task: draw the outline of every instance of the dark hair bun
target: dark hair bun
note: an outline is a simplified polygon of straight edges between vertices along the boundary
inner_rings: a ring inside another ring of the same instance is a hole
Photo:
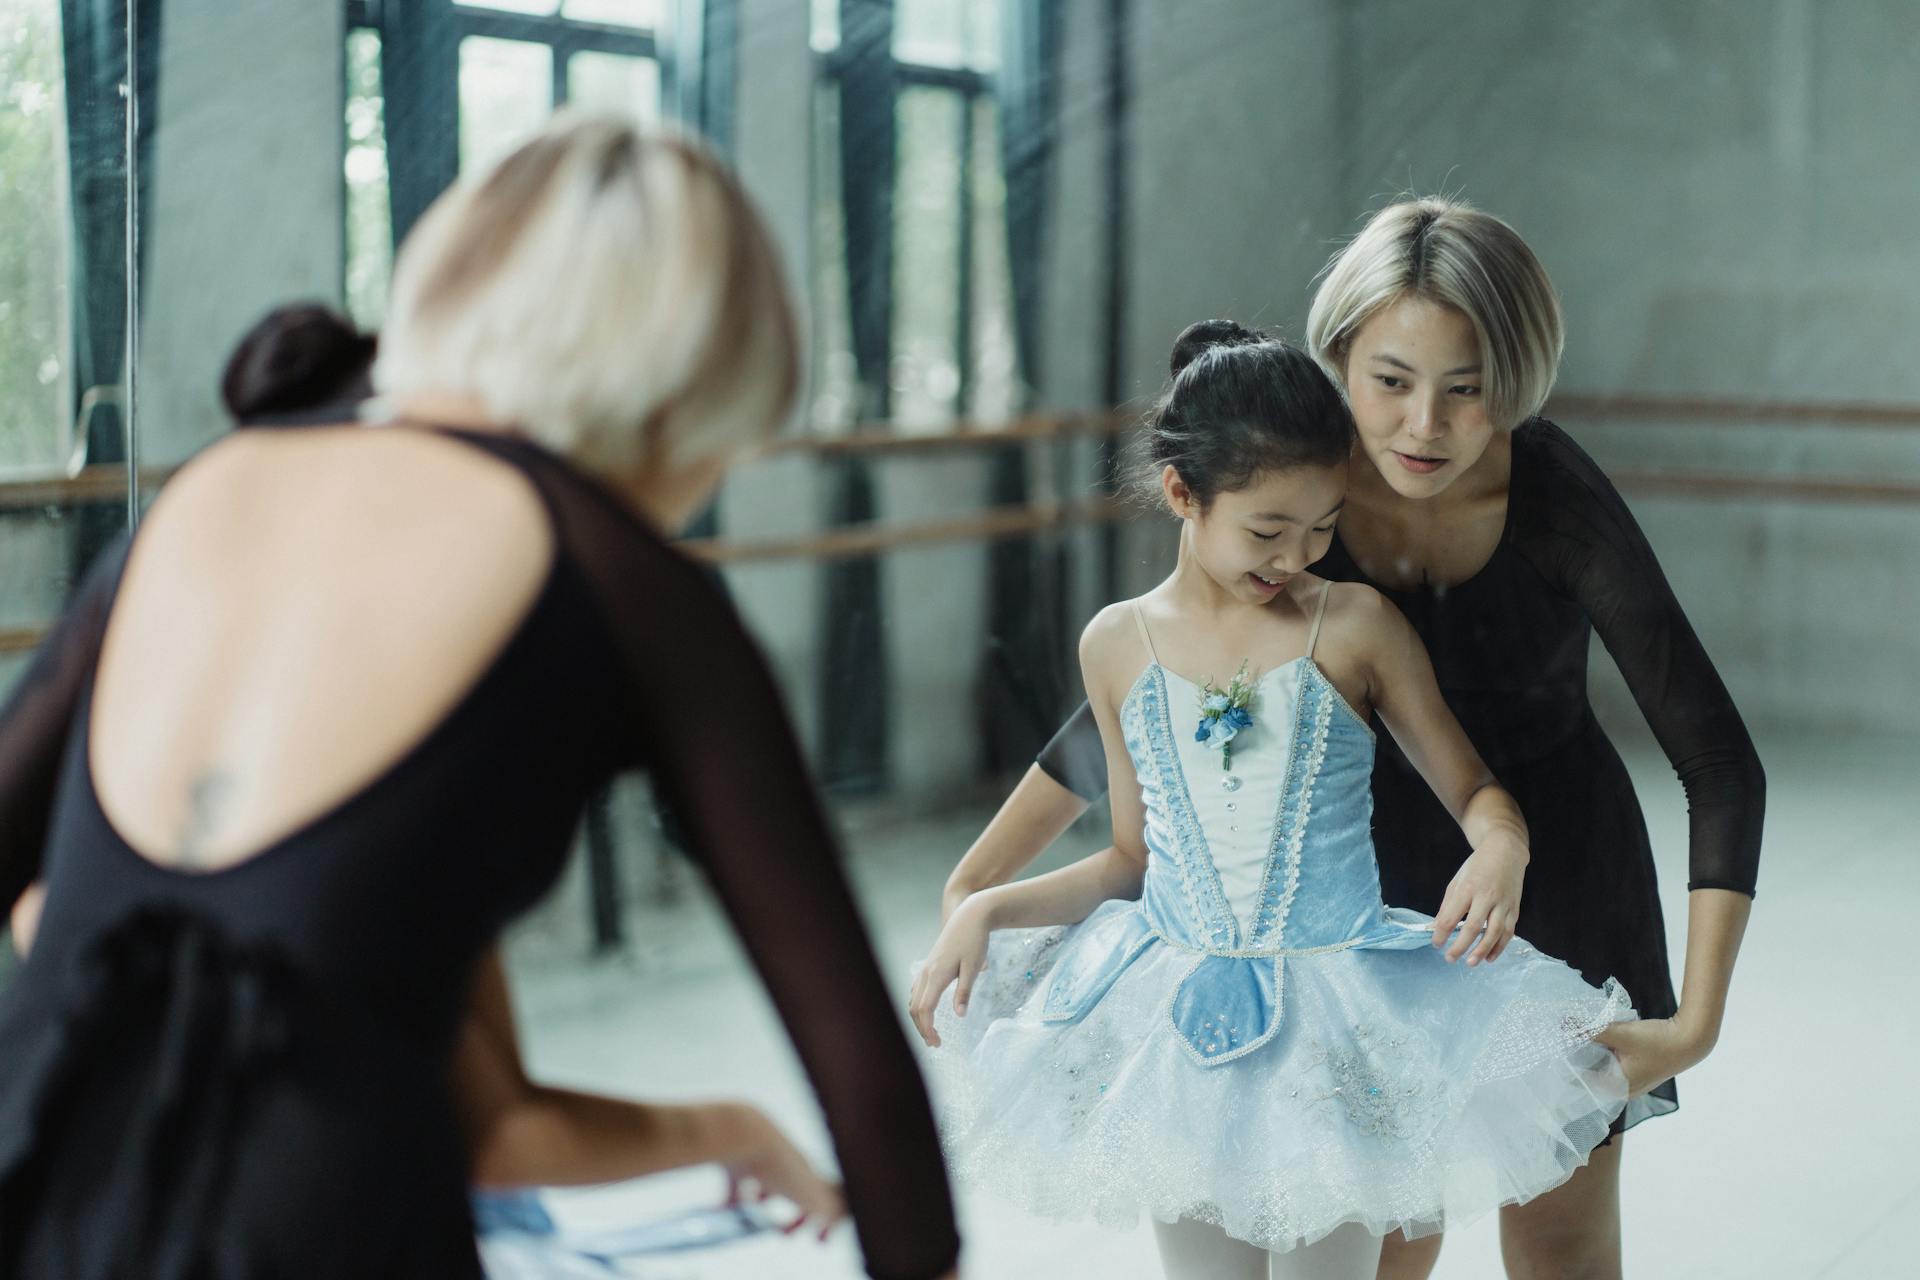
[[[1234,321],[1216,318],[1195,322],[1182,331],[1176,340],[1170,359],[1170,374],[1176,377],[1192,362],[1207,351],[1216,348],[1249,345],[1267,340],[1267,335],[1257,330],[1250,330]]]
[[[299,303],[276,308],[249,330],[229,358],[221,380],[222,399],[229,413],[238,421],[347,405],[370,395],[369,370],[378,344],[373,336],[360,333],[346,317],[319,303]]]
[[[1133,476],[1139,491],[1158,500],[1163,469],[1171,464],[1204,510],[1219,493],[1238,490],[1262,473],[1300,466],[1342,466],[1350,454],[1353,424],[1340,392],[1307,352],[1289,342],[1220,318],[1193,323],[1181,333],[1169,362],[1173,375],[1143,432],[1130,447]]]

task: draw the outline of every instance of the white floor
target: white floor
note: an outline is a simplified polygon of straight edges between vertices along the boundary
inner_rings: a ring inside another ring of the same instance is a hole
[[[1872,1280],[1920,1275],[1910,1238],[1920,1222],[1920,1106],[1912,1083],[1920,1046],[1914,925],[1920,909],[1920,740],[1771,738],[1761,741],[1771,786],[1761,889],[1722,1039],[1713,1057],[1683,1078],[1681,1112],[1646,1124],[1625,1140],[1626,1270],[1631,1277]],[[591,967],[536,959],[518,967],[516,982],[536,1075],[560,1082],[655,1098],[744,1096],[769,1109],[816,1153],[827,1150],[817,1111],[767,1004],[719,916],[697,893],[676,908],[641,913],[636,944],[624,959]],[[935,933],[938,886],[985,816],[970,812],[908,823],[869,813],[850,818],[854,870],[884,957],[897,986]],[[1148,1230],[1119,1233],[1039,1222],[999,1204],[962,1198],[966,1275],[1150,1280],[1159,1275]],[[777,1238],[737,1245],[657,1273],[713,1280],[848,1278],[863,1274],[848,1231],[825,1246]],[[1628,752],[1653,831],[1674,958],[1684,955],[1686,826],[1683,797],[1664,761],[1649,741]],[[721,1189],[717,1174],[702,1172],[554,1197],[565,1223],[620,1225],[711,1200]],[[1496,1229],[1491,1218],[1452,1234],[1435,1275],[1443,1280],[1500,1276]]]

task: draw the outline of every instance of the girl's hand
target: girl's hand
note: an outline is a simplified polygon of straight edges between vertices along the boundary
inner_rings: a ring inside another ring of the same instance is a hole
[[[971,887],[956,885],[950,881],[942,893],[940,918],[942,926],[946,925],[960,905],[968,899],[974,891]]]
[[[795,1204],[799,1214],[782,1228],[789,1235],[809,1226],[822,1242],[847,1213],[841,1186],[822,1177],[765,1114],[746,1104],[728,1104],[735,1115],[730,1120],[744,1131],[744,1151],[724,1164],[729,1181],[727,1205],[737,1205],[748,1199],[764,1201],[777,1195]]]
[[[1597,1035],[1594,1039],[1614,1052],[1627,1077],[1630,1097],[1638,1097],[1653,1087],[1696,1065],[1708,1055],[1714,1044],[1713,1037],[1689,1025],[1683,1013],[1674,1018],[1616,1022]]]
[[[958,905],[948,919],[913,984],[909,1004],[910,1017],[928,1046],[938,1048],[941,1042],[934,1023],[934,1011],[949,985],[957,983],[953,1002],[956,1015],[964,1016],[975,980],[984,966],[991,929],[982,895],[972,895]]]
[[[1515,935],[1525,871],[1529,856],[1525,843],[1514,833],[1502,831],[1482,843],[1461,866],[1448,888],[1433,927],[1433,946],[1443,946],[1455,927],[1464,924],[1446,954],[1449,964],[1466,954],[1468,966],[1496,960]]]

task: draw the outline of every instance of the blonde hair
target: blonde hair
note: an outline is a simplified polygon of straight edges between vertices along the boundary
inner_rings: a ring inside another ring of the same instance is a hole
[[[1539,411],[1553,387],[1565,338],[1559,301],[1543,267],[1521,237],[1505,221],[1449,197],[1428,197],[1400,202],[1383,209],[1328,263],[1312,303],[1305,337],[1314,356],[1344,390],[1350,345],[1361,327],[1381,309],[1405,296],[1416,296],[1457,309],[1470,320],[1480,345],[1484,398],[1490,420],[1500,429],[1512,428]]]
[[[408,237],[395,264],[389,309],[372,377],[385,402],[423,392],[471,394],[495,417],[587,467],[612,474],[697,459],[758,441],[776,431],[792,406],[799,377],[796,324],[776,252],[764,225],[737,182],[703,147],[614,117],[562,115],[506,157],[440,196]]]

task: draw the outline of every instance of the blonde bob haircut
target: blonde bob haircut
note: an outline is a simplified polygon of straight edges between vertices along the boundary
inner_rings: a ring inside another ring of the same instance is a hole
[[[798,380],[797,330],[776,250],[739,183],[702,146],[616,117],[560,115],[527,143],[438,198],[408,237],[396,261],[387,316],[372,377],[383,409],[412,394],[472,395],[495,418],[589,469],[617,476],[694,461],[759,442],[776,431],[792,407]]]
[[[1557,296],[1543,267],[1521,237],[1505,222],[1453,198],[1429,197],[1394,203],[1374,216],[1363,230],[1331,259],[1323,273],[1309,313],[1306,336],[1312,354],[1344,390],[1351,345],[1360,328],[1382,308],[1410,295],[1455,308],[1467,317],[1476,332],[1481,356],[1484,400],[1489,419],[1498,429],[1510,429],[1540,411],[1553,387],[1564,343],[1563,320]]]

